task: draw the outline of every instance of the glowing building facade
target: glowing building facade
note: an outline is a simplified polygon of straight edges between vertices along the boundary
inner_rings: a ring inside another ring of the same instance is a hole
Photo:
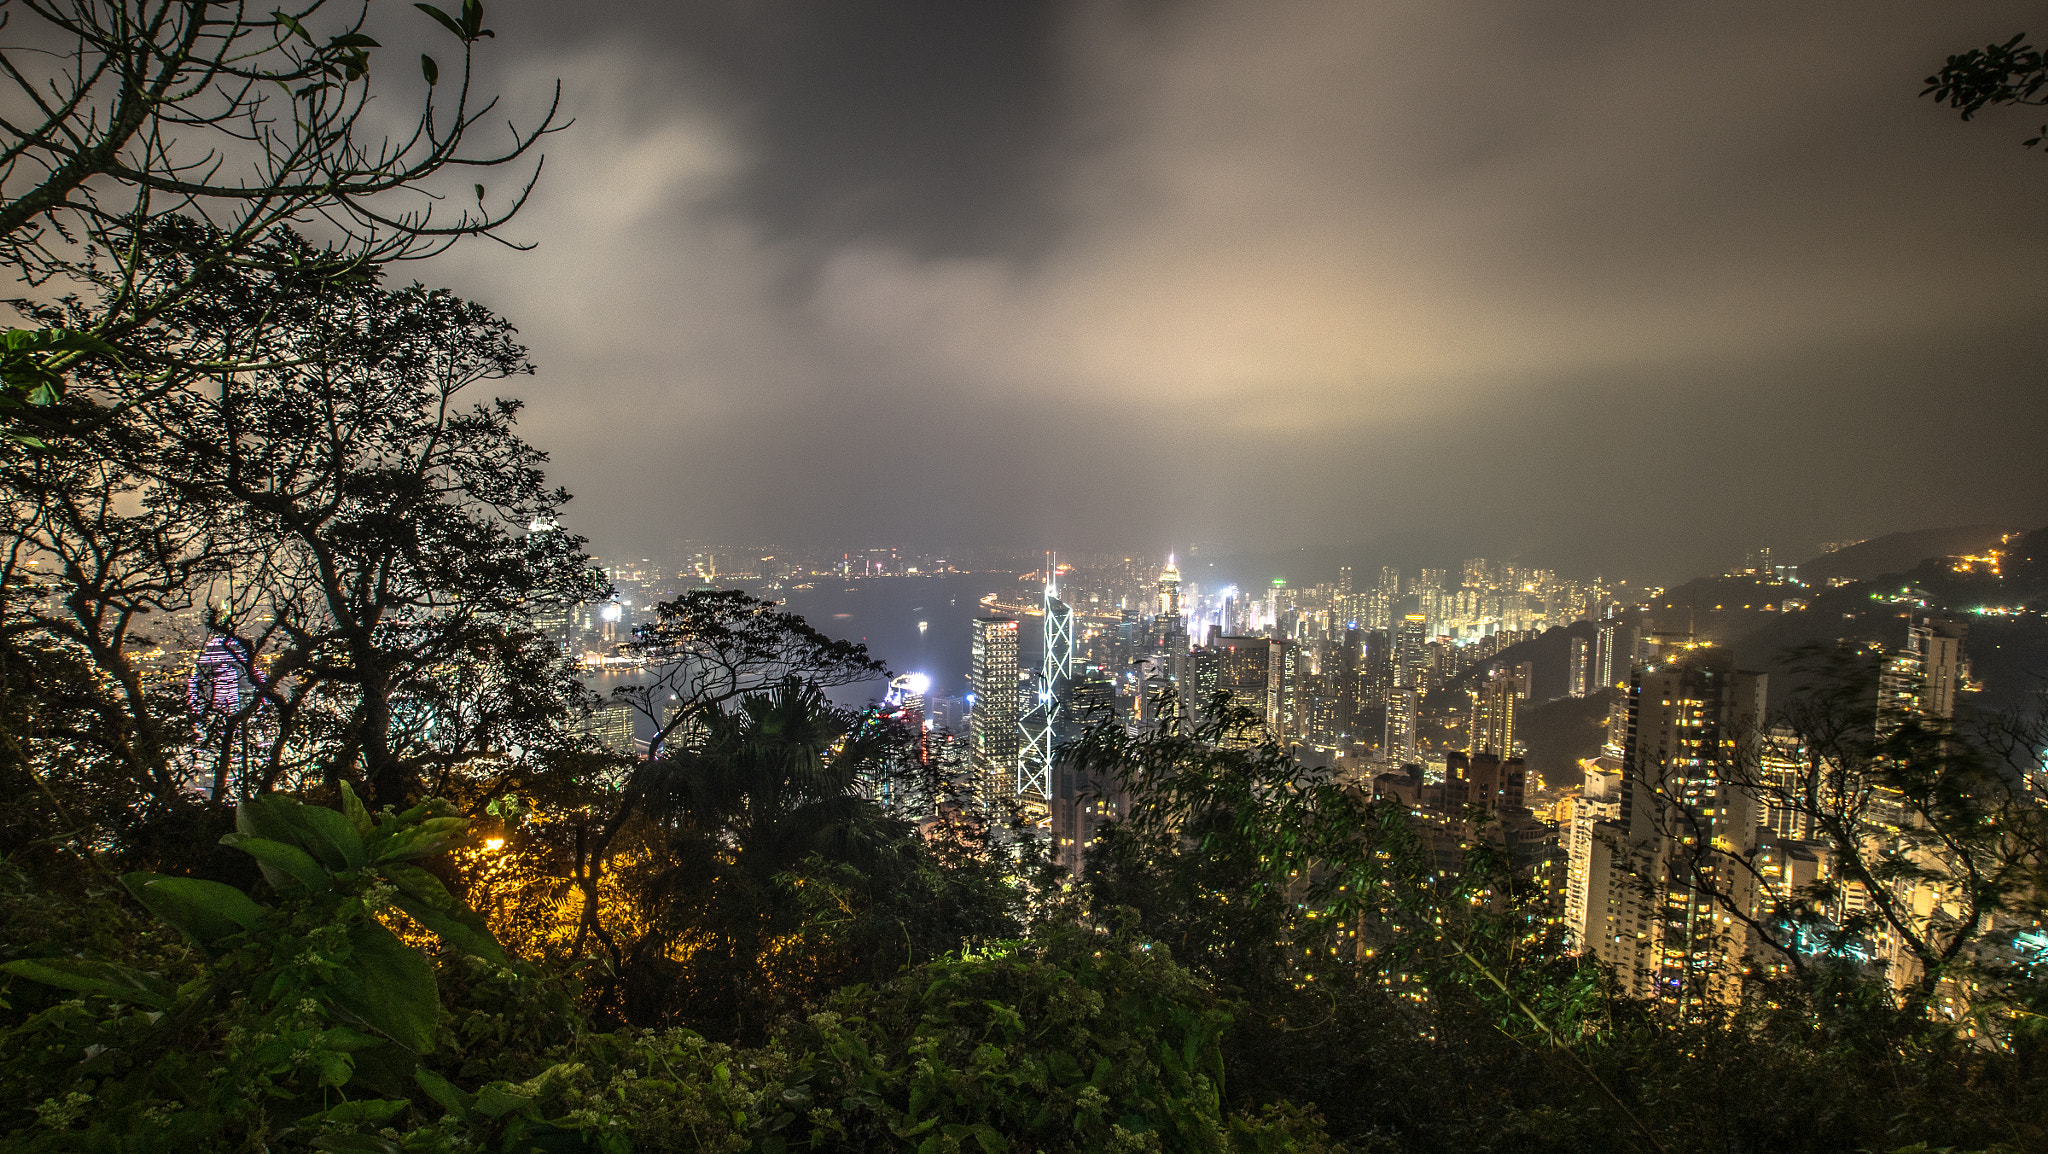
[[[1006,617],[982,617],[972,621],[970,679],[973,703],[969,719],[972,766],[984,792],[991,798],[1014,795],[1021,734],[1018,694],[1019,667],[1018,620]]]

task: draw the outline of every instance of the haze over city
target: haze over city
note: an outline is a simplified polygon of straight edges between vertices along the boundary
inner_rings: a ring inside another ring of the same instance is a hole
[[[1673,579],[1726,565],[1760,542],[1806,556],[1821,542],[1947,524],[2039,522],[2048,511],[2048,473],[2016,433],[2048,418],[2036,370],[2048,225],[2037,210],[2048,163],[2016,142],[2033,130],[2023,111],[1994,110],[1965,125],[1918,93],[1944,54],[2024,23],[2024,5],[1490,5],[1220,4],[502,5],[491,68],[516,113],[561,77],[574,128],[548,141],[546,176],[511,232],[534,252],[468,245],[433,263],[436,277],[516,319],[539,364],[524,426],[577,497],[568,518],[600,554],[663,551],[679,538],[1123,549],[1205,539],[1263,548],[1423,534],[1449,559],[1473,550]]]

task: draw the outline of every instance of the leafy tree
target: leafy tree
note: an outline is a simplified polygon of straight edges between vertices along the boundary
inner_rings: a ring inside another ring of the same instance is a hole
[[[279,902],[269,906],[221,882],[137,872],[120,879],[137,902],[177,930],[197,953],[183,982],[106,960],[51,956],[16,958],[0,968],[9,975],[134,1008],[103,1022],[77,1001],[52,1004],[10,1030],[9,1046],[84,1056],[67,1080],[90,1079],[94,1110],[65,1109],[80,1091],[40,1093],[18,1081],[8,1098],[18,1112],[36,1107],[44,1125],[88,1147],[147,1139],[165,1145],[198,1145],[229,1137],[260,1144],[266,1136],[385,1121],[403,1108],[416,1083],[431,1093],[439,1079],[419,1064],[438,1036],[440,1008],[433,967],[379,920],[385,909],[399,910],[451,946],[503,966],[512,964],[478,918],[415,862],[436,853],[467,824],[441,805],[373,818],[344,785],[340,812],[269,794],[241,805],[226,843],[254,858]],[[227,1021],[218,1007],[232,998]]]
[[[1922,94],[1959,111],[1962,120],[1968,121],[1986,107],[2007,105],[2036,106],[2048,105],[2043,89],[2048,86],[2048,59],[2020,33],[2003,42],[1949,56],[1940,71],[1926,78]],[[2038,148],[2048,137],[2048,125],[2023,143],[2025,147]]]
[[[633,766],[616,795],[589,798],[575,830],[572,878],[584,898],[575,949],[580,953],[587,939],[606,937],[600,910],[606,870],[622,835],[642,816],[643,806],[655,789],[656,763],[678,736],[693,733],[714,711],[792,679],[825,689],[887,677],[887,668],[869,656],[864,646],[827,638],[797,615],[778,610],[776,603],[736,590],[693,590],[655,607],[655,619],[638,627],[628,650],[649,661],[648,675],[638,684],[614,690],[615,698],[629,703],[655,726],[649,758]]]
[[[1545,911],[1545,896],[1512,861],[1495,816],[1475,808],[1457,820],[1416,814],[1394,799],[1371,800],[1322,772],[1308,771],[1271,739],[1247,746],[1242,735],[1262,732],[1261,718],[1218,699],[1188,734],[1097,726],[1070,752],[1079,767],[1097,781],[1114,781],[1129,800],[1128,816],[1108,827],[1087,855],[1089,901],[1098,922],[1124,906],[1136,911],[1141,928],[1245,1003],[1240,1026],[1226,1045],[1235,1079],[1269,1102],[1306,1077],[1341,1092],[1312,1070],[1358,1069],[1331,1054],[1393,1034],[1465,1036],[1471,1025],[1568,1063],[1638,1139],[1647,1134],[1625,1093],[1594,1067],[1583,1038],[1603,1002],[1599,973],[1565,956]]]
[[[888,978],[902,966],[1021,931],[1017,895],[990,846],[933,848],[869,796],[874,783],[905,770],[915,756],[915,736],[863,713],[832,707],[817,685],[791,678],[702,716],[699,735],[651,764],[641,776],[643,818],[626,885],[637,901],[641,931],[636,940],[618,943],[620,1007],[627,1019],[644,1024],[678,1020],[718,1037],[764,1037],[774,1017],[852,980]]]
[[[502,775],[519,768],[506,753],[561,748],[583,692],[564,656],[529,624],[535,609],[595,596],[599,587],[578,539],[554,526],[566,494],[545,484],[542,454],[515,435],[516,401],[464,405],[464,390],[531,370],[505,321],[441,291],[382,288],[368,275],[345,282],[289,271],[308,244],[282,235],[265,247],[280,270],[238,269],[216,275],[183,303],[165,343],[193,333],[228,344],[257,329],[290,366],[217,375],[209,388],[156,396],[110,372],[98,378],[109,392],[138,402],[53,449],[0,458],[0,489],[15,536],[2,576],[17,589],[8,623],[9,662],[55,672],[55,654],[86,664],[96,677],[45,682],[52,692],[29,702],[16,771],[103,797],[104,833],[125,841],[196,804],[215,813],[269,789],[353,778],[385,805],[452,790],[454,770]],[[243,688],[231,713],[187,700],[182,667],[162,677],[155,651],[179,646],[178,622],[221,638]]]
[[[473,91],[475,52],[491,36],[477,0],[450,14],[425,3],[416,8],[454,36],[457,61],[446,74],[431,54],[418,61],[427,88],[411,130],[384,137],[365,116],[375,95],[370,70],[378,42],[363,31],[369,7],[308,0],[260,16],[238,0],[16,0],[8,9],[14,43],[0,52],[15,112],[0,125],[0,261],[34,291],[34,304],[69,299],[69,324],[10,333],[0,355],[0,421],[30,441],[43,419],[22,431],[27,406],[50,405],[73,370],[89,361],[115,365],[166,392],[183,388],[193,372],[275,363],[262,349],[200,351],[135,340],[224,270],[267,267],[275,255],[263,250],[277,230],[317,225],[341,239],[300,270],[328,276],[439,252],[463,237],[496,236],[530,192],[538,161],[506,196],[473,183],[474,206],[442,211],[452,173],[516,164],[556,125],[554,108],[498,145],[478,147],[474,136],[497,102]],[[180,217],[206,221],[208,230],[188,234],[176,275],[162,275],[161,254],[145,241],[163,221]]]
[[[887,678],[888,668],[868,655],[865,646],[826,637],[799,616],[779,610],[776,603],[736,590],[698,589],[656,605],[654,619],[638,627],[627,650],[649,662],[651,673],[642,683],[614,691],[620,699],[628,701],[657,727],[651,745],[655,754],[707,712],[793,678],[825,689]]]

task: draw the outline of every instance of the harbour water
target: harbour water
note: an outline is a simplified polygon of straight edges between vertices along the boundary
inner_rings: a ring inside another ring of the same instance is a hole
[[[785,610],[802,616],[824,635],[863,644],[896,674],[922,673],[930,677],[934,696],[957,696],[967,693],[972,619],[987,613],[980,599],[991,592],[1015,597],[1016,575],[1006,573],[979,573],[964,575],[887,577],[844,581],[818,579],[810,589],[785,589]],[[884,689],[880,685],[852,687],[834,695],[844,705],[864,704]]]
[[[886,577],[845,580],[821,578],[805,583],[811,587],[750,591],[784,600],[783,610],[799,615],[827,637],[862,643],[895,674],[922,673],[930,677],[933,696],[961,696],[968,691],[972,619],[987,613],[980,599],[996,592],[1014,601],[1021,586],[1013,573],[986,572],[963,575]],[[883,696],[887,683],[880,680],[835,688],[828,694],[841,706],[862,707]],[[587,675],[586,683],[606,697],[614,688],[642,681],[645,670],[624,669]],[[1035,628],[1025,628],[1022,660],[1025,666],[1037,661]],[[637,727],[643,739],[651,735],[650,723],[643,718]],[[1035,596],[1036,585],[1025,591]]]

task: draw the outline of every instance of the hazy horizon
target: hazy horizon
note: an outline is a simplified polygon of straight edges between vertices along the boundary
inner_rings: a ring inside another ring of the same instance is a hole
[[[1728,567],[1757,544],[1808,556],[1820,542],[1956,524],[2048,524],[2048,472],[2016,434],[2048,421],[2035,342],[2048,313],[2047,157],[2022,147],[2031,110],[1994,110],[1967,124],[1918,94],[1945,55],[2026,30],[2036,10],[2016,4],[1726,5],[1668,10],[1609,3],[1346,5],[1019,3],[556,5],[497,0],[490,67],[515,116],[560,77],[573,127],[551,140],[538,192],[507,234],[535,251],[472,244],[402,274],[449,286],[510,316],[541,369],[507,388],[528,401],[524,433],[553,454],[552,476],[577,494],[567,521],[605,555],[653,555],[681,538],[1134,551],[1200,539],[1247,551],[1354,549],[1478,554],[1661,579]],[[409,9],[385,42],[403,47]]]

